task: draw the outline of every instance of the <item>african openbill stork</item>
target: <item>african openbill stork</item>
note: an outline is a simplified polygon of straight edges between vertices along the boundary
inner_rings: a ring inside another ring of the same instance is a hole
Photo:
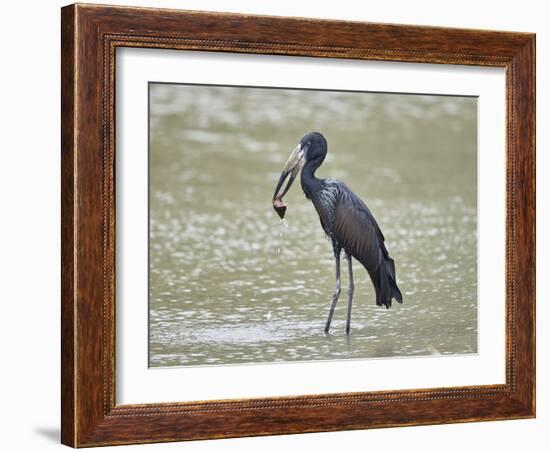
[[[332,179],[322,179],[315,176],[316,171],[324,161],[327,151],[327,141],[321,133],[313,132],[305,135],[292,152],[281,174],[273,196],[273,206],[283,219],[287,206],[281,201],[301,169],[301,186],[306,197],[311,200],[319,216],[322,228],[332,243],[336,269],[336,286],[333,293],[324,333],[329,333],[330,326],[341,289],[340,274],[340,254],[343,249],[347,260],[349,276],[346,334],[350,332],[351,311],[354,288],[352,265],[352,257],[358,260],[366,269],[370,277],[376,293],[376,305],[391,307],[393,297],[402,304],[402,295],[397,285],[394,261],[390,256],[385,245],[385,239],[374,217],[364,202],[343,183]],[[290,175],[289,180],[283,192],[279,193],[286,179]]]

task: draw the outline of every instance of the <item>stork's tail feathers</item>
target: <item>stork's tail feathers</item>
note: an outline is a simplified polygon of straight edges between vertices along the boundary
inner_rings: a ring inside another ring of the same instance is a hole
[[[402,303],[402,295],[397,285],[395,273],[395,265],[393,259],[389,257],[384,258],[382,262],[374,272],[369,274],[375,288],[376,294],[376,304],[379,306],[386,306],[386,308],[391,307],[393,297],[400,303]]]

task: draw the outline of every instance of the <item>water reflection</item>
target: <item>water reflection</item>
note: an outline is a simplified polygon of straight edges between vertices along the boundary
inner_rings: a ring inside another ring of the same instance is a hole
[[[233,88],[152,84],[150,90],[150,366],[169,366],[471,353],[477,350],[476,99],[455,97]],[[327,158],[318,176],[342,179],[369,205],[384,232],[390,252],[396,261],[398,282],[405,302],[388,310],[377,307],[367,272],[355,261],[355,290],[351,338],[344,335],[346,299],[339,300],[329,338],[322,333],[333,284],[333,259],[315,211],[296,184],[284,200],[289,204],[285,224],[271,208],[272,191],[288,153],[306,131],[321,130],[330,143]]]

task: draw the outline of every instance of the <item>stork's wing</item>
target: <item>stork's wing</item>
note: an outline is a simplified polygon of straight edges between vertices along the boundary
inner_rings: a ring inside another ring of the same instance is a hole
[[[377,268],[383,257],[387,257],[387,251],[384,244],[384,237],[374,217],[368,208],[361,199],[357,196],[344,184],[340,182],[340,187],[338,199],[335,208],[335,218],[333,232],[334,236],[346,251],[362,263],[369,272],[373,271]]]

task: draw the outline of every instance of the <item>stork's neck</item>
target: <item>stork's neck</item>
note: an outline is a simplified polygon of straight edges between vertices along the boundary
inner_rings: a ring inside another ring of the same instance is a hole
[[[306,162],[301,172],[301,185],[306,197],[310,199],[314,197],[317,192],[321,188],[323,179],[318,178],[314,175],[316,171],[322,163],[322,159],[317,159]]]

